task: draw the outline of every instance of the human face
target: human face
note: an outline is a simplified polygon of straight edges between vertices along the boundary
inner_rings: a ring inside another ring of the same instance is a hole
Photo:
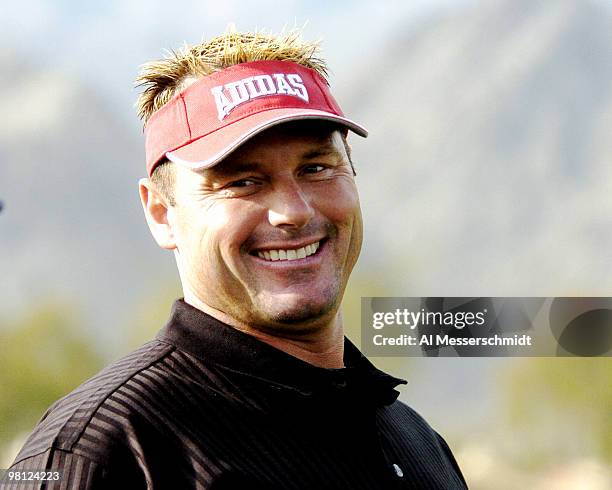
[[[271,331],[285,330],[296,331],[316,328],[335,318],[350,273],[358,257],[362,241],[362,221],[358,196],[351,166],[340,133],[321,123],[290,123],[272,128],[251,139],[217,166],[196,172],[182,167],[177,168],[176,201],[172,217],[179,267],[183,284],[203,304],[228,316],[240,325]],[[285,255],[293,260],[271,260]]]

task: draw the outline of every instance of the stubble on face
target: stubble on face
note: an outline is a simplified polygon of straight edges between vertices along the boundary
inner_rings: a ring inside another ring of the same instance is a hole
[[[357,259],[361,244],[361,216],[351,168],[339,132],[307,131],[303,124],[298,130],[287,127],[274,128],[248,142],[215,172],[208,174],[221,179],[203,193],[199,190],[191,195],[200,197],[200,204],[190,205],[182,219],[183,249],[183,272],[194,294],[207,306],[226,315],[242,324],[257,325],[259,329],[276,332],[307,333],[334,319],[338,311],[348,277]],[[282,268],[282,264],[262,261],[253,250],[264,248],[292,248],[281,245],[318,239],[324,237],[318,257],[309,265]],[[311,218],[304,222],[292,222],[291,207],[297,194],[313,211]],[[336,155],[307,160],[304,155],[332,147]],[[253,170],[233,175],[232,162],[252,164]],[[286,223],[272,223],[269,218],[270,211],[287,213]],[[234,179],[251,179],[248,186],[233,186]]]
[[[309,321],[326,317],[336,312],[343,293],[340,276],[334,276],[327,286],[319,292],[323,300],[304,297],[296,299],[294,293],[288,293],[285,298],[282,292],[278,292],[274,296],[266,295],[265,286],[263,293],[254,291],[260,305],[259,310],[267,315],[268,322],[277,325],[279,329],[284,326],[293,332],[300,331],[295,327],[304,326],[303,332],[308,332],[312,327],[308,325]],[[328,221],[324,223],[310,226],[297,235],[290,238],[298,240],[302,237],[319,236],[326,236],[329,244],[338,237],[338,228],[332,223]],[[308,270],[296,270],[287,274],[286,282],[291,282],[294,288],[308,288],[313,272]],[[243,250],[246,253],[254,247],[250,243],[260,243],[268,241],[265,237],[252,238],[245,243]]]

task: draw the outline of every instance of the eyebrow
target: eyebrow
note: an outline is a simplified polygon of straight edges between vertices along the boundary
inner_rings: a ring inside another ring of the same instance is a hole
[[[226,174],[240,173],[252,171],[258,164],[253,162],[254,163],[226,160],[228,161],[223,161],[211,168],[206,170],[209,174],[228,175]]]
[[[301,158],[308,159],[313,159],[322,156],[334,155],[341,156],[341,153],[332,145],[322,147],[306,152]]]
[[[211,168],[204,170],[203,174],[225,176],[223,175],[245,173],[251,171],[259,165],[257,162],[234,160],[230,157]],[[305,160],[311,160],[323,156],[336,155],[340,158],[343,155],[332,145],[326,145],[306,152],[300,157]]]

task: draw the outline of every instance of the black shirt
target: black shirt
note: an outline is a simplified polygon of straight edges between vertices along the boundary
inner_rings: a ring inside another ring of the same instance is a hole
[[[404,381],[377,370],[349,341],[345,340],[345,368],[333,370],[315,367],[224,324],[180,300],[175,303],[170,320],[154,340],[110,366],[50,407],[17,457],[11,470],[59,470],[62,482],[48,482],[47,488],[68,488],[193,489],[312,489],[445,489],[466,488],[463,477],[445,441],[412,409],[397,400],[398,392],[393,388]]]

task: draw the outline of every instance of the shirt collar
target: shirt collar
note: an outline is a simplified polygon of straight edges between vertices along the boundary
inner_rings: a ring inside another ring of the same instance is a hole
[[[345,338],[344,353],[345,369],[327,369],[314,366],[269,345],[252,336],[227,325],[180,299],[174,303],[169,321],[159,333],[158,338],[172,344],[206,362],[210,362],[247,376],[255,377],[307,397],[332,391],[350,392],[371,401],[376,405],[386,405],[395,401],[399,393],[394,387],[407,381],[389,375],[377,369],[349,340]]]

